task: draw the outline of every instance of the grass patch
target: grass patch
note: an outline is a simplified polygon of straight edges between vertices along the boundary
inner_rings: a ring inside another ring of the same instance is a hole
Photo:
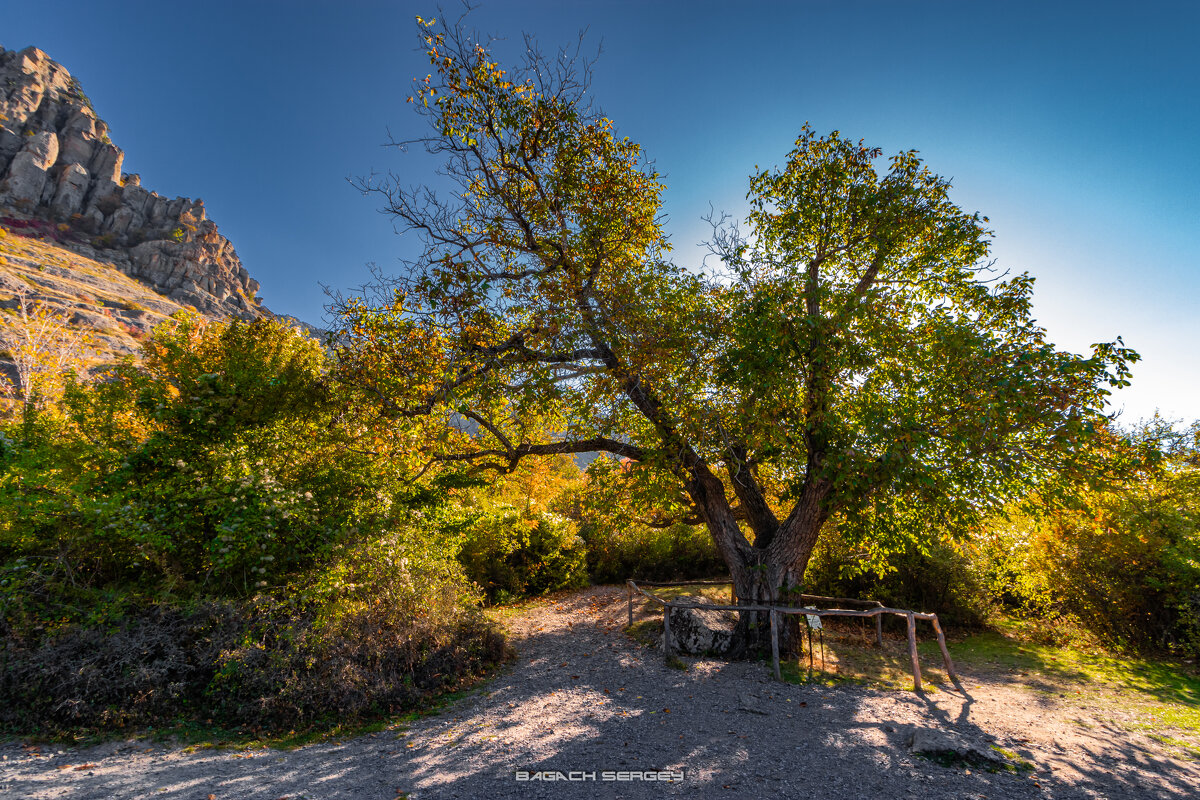
[[[951,651],[956,660],[975,667],[996,668],[1025,676],[1078,684],[1100,684],[1110,688],[1129,692],[1176,707],[1169,715],[1174,723],[1200,729],[1200,675],[1180,664],[1138,657],[1116,656],[1089,652],[1075,648],[1042,645],[1016,640],[997,632],[986,632],[951,644]],[[936,649],[935,643],[924,643],[922,649]]]
[[[1140,657],[1125,657],[1027,642],[997,631],[986,631],[950,642],[949,650],[957,668],[968,673],[999,673],[1038,692],[1062,698],[1105,692],[1116,695],[1120,708],[1143,717],[1148,729],[1168,729],[1200,738],[1200,676],[1183,664]],[[854,623],[825,623],[825,664],[822,670],[819,646],[814,638],[814,669],[810,671],[807,651],[780,664],[786,680],[799,683],[843,684],[855,683],[896,690],[912,690],[911,660],[903,636],[885,635],[883,649],[874,644],[869,631],[855,628]],[[948,683],[937,642],[931,638],[917,645],[924,684],[929,689]]]
[[[853,683],[891,690],[910,691],[915,687],[906,638],[893,635],[885,635],[882,649],[876,644],[873,624],[863,625],[856,621],[833,621],[826,619],[822,647],[821,638],[815,631],[812,640],[811,668],[807,633],[803,638],[803,652],[781,660],[781,672],[785,680],[796,683],[814,683],[829,686]],[[926,690],[936,691],[938,685],[949,682],[935,641],[918,646],[923,683]]]
[[[526,597],[510,601],[486,605],[481,608],[486,618],[497,624],[504,625],[513,619],[524,614],[532,609],[545,606],[571,596],[579,590],[562,590],[531,597]]]
[[[1000,632],[985,632],[951,643],[951,652],[957,664],[967,671],[1001,673],[1039,693],[1067,700],[1078,699],[1100,700],[1100,706],[1130,715],[1116,721],[1127,729],[1146,732],[1148,736],[1191,757],[1200,757],[1200,675],[1187,664],[1135,656],[1122,656],[1088,651],[1080,648],[1045,645],[1019,640]],[[932,642],[921,645],[923,651],[936,649]]]
[[[648,593],[667,601],[677,600],[683,597],[693,597],[700,596],[715,604],[722,605],[731,605],[731,591],[729,585],[685,585],[683,586],[657,587],[643,587]],[[645,604],[651,602],[635,594],[635,605],[640,601]]]
[[[994,745],[990,745],[990,748],[1005,758],[1008,762],[1003,771],[1018,773],[1029,773],[1034,771],[1035,765],[1022,757],[1014,751],[1010,750]]]
[[[689,667],[688,663],[674,654],[672,654],[666,658],[666,666],[669,668],[681,671],[687,671]]]
[[[483,611],[486,618],[495,623],[503,625],[512,619],[520,615],[526,611],[538,601],[530,600],[508,605],[504,605],[484,606]]]
[[[624,632],[636,642],[645,646],[657,646],[661,643],[663,631],[661,619],[649,619],[635,622],[633,625],[624,627]]]
[[[1153,739],[1172,748],[1174,748],[1181,754],[1194,759],[1200,759],[1200,746],[1193,742],[1180,738],[1158,733],[1149,733],[1149,738]]]
[[[815,685],[829,687],[850,684],[864,685],[869,682],[862,678],[828,671],[822,671],[818,662],[815,669],[810,670],[807,665],[807,659],[802,660],[794,659],[781,659],[781,675],[784,681],[800,685]],[[908,688],[912,688],[910,679]]]

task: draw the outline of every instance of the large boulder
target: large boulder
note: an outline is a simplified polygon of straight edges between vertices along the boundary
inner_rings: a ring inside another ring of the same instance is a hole
[[[672,652],[694,655],[714,654],[719,655],[729,651],[737,621],[736,612],[702,608],[712,603],[706,598],[697,596],[681,596],[674,601],[696,607],[672,607],[669,612],[671,641],[670,648]]]

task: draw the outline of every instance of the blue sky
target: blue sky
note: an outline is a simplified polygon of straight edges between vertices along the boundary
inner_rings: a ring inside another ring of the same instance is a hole
[[[571,42],[587,27],[586,47],[603,49],[594,72],[593,95],[621,132],[642,143],[666,179],[668,224],[680,263],[699,263],[709,206],[741,215],[750,171],[781,162],[805,120],[821,131],[836,129],[891,152],[915,147],[935,171],[953,179],[955,201],[990,217],[999,265],[1036,276],[1035,312],[1055,343],[1077,352],[1120,335],[1145,358],[1135,367],[1134,385],[1114,397],[1128,421],[1154,413],[1190,420],[1200,418],[1200,72],[1195,53],[1200,3],[906,2],[668,2],[492,0],[472,14],[475,26],[502,38],[497,51],[519,53],[522,32],[533,33],[547,49]],[[0,0],[0,45],[12,50],[36,44],[77,76],[145,186],[162,194],[204,198],[210,216],[233,242],[271,309],[319,324],[326,299],[320,284],[350,289],[366,280],[368,262],[390,270],[408,246],[346,178],[391,170],[409,184],[429,180],[430,163],[382,146],[390,131],[399,138],[419,131],[406,103],[410,80],[429,71],[415,36],[414,15],[437,16],[436,2],[125,2]]]

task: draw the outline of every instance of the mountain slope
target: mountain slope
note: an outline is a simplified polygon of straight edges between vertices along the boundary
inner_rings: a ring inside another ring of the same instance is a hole
[[[160,294],[145,284],[123,273],[111,264],[64,248],[53,242],[17,236],[0,226],[0,309],[15,311],[19,296],[23,295],[70,317],[73,324],[93,331],[93,359],[102,362],[137,353],[140,341],[155,326],[184,306]]]
[[[33,47],[17,52],[0,49],[0,224],[13,232],[54,241],[56,246],[135,278],[177,306],[191,307],[212,318],[234,317],[248,319],[270,313],[257,301],[258,282],[250,277],[231,244],[208,218],[202,200],[163,197],[140,186],[140,176],[122,173],[125,153],[110,140],[108,126],[99,117],[79,85],[66,69]],[[58,267],[62,266],[72,260],[61,256]]]

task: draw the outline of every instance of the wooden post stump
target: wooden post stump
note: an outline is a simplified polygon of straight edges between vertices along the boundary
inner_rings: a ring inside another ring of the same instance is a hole
[[[778,633],[777,613],[773,608],[770,612],[770,629],[772,652],[774,674],[777,680],[781,680],[781,674]]]
[[[663,625],[664,637],[664,651],[666,658],[671,659],[672,651],[670,628],[670,605],[664,605],[664,621]]]
[[[934,614],[931,622],[937,636],[938,643],[942,653],[945,667],[949,677],[953,680],[957,680],[958,677],[956,673],[946,644],[945,637],[936,614]]]
[[[916,639],[916,634],[915,617],[911,611],[906,614],[907,625],[908,645],[912,664],[914,680],[914,687],[917,692],[922,691],[922,681]]]

